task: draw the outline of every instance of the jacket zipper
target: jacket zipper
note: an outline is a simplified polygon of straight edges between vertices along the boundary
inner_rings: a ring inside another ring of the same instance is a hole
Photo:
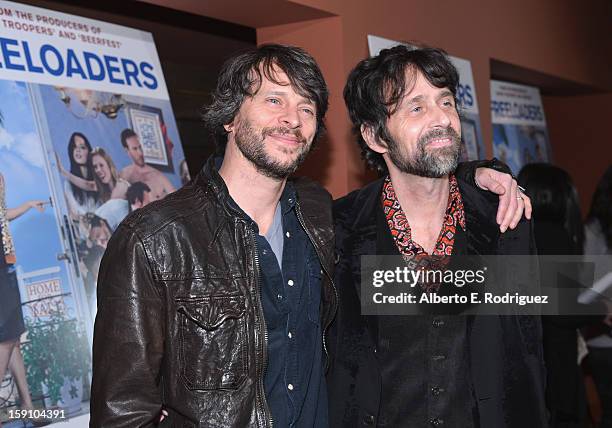
[[[267,368],[267,356],[268,332],[262,305],[262,294],[260,281],[259,279],[260,273],[259,254],[255,234],[251,228],[250,233],[253,244],[256,273],[255,277],[256,285],[256,290],[259,298],[258,303],[258,310],[263,326],[264,334],[262,375],[258,382],[258,388],[263,401],[263,412],[265,417],[266,417],[270,427],[273,427],[273,419],[265,396],[265,392],[263,384],[264,379]]]
[[[334,292],[335,299],[334,303],[337,308],[338,300],[338,295],[336,287],[330,274],[326,268],[320,253],[311,234],[307,228],[303,219],[299,202],[296,197],[296,211],[298,220],[300,224],[304,230],[312,244],[319,259],[322,269],[330,280],[330,283]],[[326,342],[326,333],[331,321],[325,320],[325,324],[323,328],[322,336],[323,348],[326,355],[326,360],[325,371],[326,373],[329,366],[329,354]]]

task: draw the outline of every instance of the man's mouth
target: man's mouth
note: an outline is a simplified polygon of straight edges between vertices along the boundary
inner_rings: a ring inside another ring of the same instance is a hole
[[[292,145],[298,145],[302,143],[303,141],[295,135],[292,134],[272,133],[267,135],[282,143]]]
[[[441,137],[438,137],[430,139],[427,144],[428,147],[435,148],[445,147],[453,144],[453,138],[450,136],[445,136]]]
[[[306,140],[301,133],[300,130],[291,130],[278,127],[280,128],[265,128],[263,132],[264,137],[270,137],[282,145],[291,147],[295,147],[306,144]]]

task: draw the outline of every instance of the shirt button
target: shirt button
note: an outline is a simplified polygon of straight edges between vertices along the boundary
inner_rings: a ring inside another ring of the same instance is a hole
[[[295,388],[294,387],[292,384],[288,384],[287,388],[291,391]]]
[[[262,250],[263,255],[266,255],[267,254],[267,250],[263,249],[265,250]]]
[[[280,294],[278,294],[277,297],[278,300],[282,300],[283,298],[284,297]]]
[[[289,279],[287,283],[289,286],[293,286],[294,285],[294,281],[290,279],[290,281]]]
[[[285,235],[286,235],[287,238],[290,238],[291,236],[290,232],[288,230]]]
[[[292,332],[289,332],[288,335],[289,338],[291,339],[293,335],[292,336]]]
[[[439,387],[435,386],[431,388],[431,392],[433,396],[439,396],[442,391],[443,390]]]
[[[430,424],[434,427],[439,427],[443,425],[443,420],[439,418],[434,418],[430,419]]]
[[[444,321],[440,319],[435,319],[432,324],[433,324],[434,327],[442,327],[444,325]]]
[[[435,355],[432,357],[434,361],[442,361],[446,359],[446,356],[444,355]]]

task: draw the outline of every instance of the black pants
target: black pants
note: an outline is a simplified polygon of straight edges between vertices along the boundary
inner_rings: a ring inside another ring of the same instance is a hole
[[[603,414],[601,423],[599,428],[612,428],[612,348],[600,348],[590,347],[589,350],[588,360],[601,402]]]

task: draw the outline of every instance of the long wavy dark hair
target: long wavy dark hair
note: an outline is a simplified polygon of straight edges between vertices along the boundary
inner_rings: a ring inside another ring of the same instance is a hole
[[[606,170],[600,180],[593,196],[589,213],[587,217],[587,221],[591,221],[595,220],[599,221],[608,248],[612,248],[612,164]]]
[[[584,228],[581,216],[578,195],[570,175],[564,169],[545,163],[531,163],[522,168],[518,177],[519,184],[526,188],[526,193],[531,199],[536,237],[538,233],[538,223],[553,223],[559,225],[559,230],[566,232],[569,245],[567,254],[583,254]]]
[[[70,172],[74,175],[87,180],[94,180],[93,168],[91,159],[92,147],[85,135],[79,132],[74,132],[70,137],[67,149],[70,162]],[[82,138],[88,150],[87,160],[85,164],[86,173],[83,175],[80,164],[74,159],[74,152],[76,145],[76,137]],[[86,191],[71,183],[70,184],[72,193],[79,204],[83,204],[87,197],[92,197],[97,201],[98,197],[96,192]]]

